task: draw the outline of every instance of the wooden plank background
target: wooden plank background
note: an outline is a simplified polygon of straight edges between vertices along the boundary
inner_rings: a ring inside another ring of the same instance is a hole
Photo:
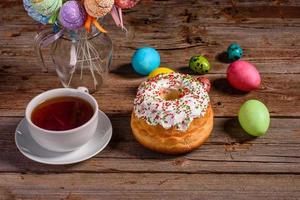
[[[114,131],[112,141],[105,150],[89,160],[78,164],[62,166],[54,166],[39,164],[29,160],[20,154],[14,145],[14,129],[24,115],[24,109],[31,98],[44,91],[61,86],[53,68],[47,73],[42,73],[33,50],[33,37],[44,27],[36,23],[25,14],[21,0],[0,1],[0,187],[0,199],[169,199],[300,199],[300,0],[276,0],[270,1],[246,0],[240,1],[218,0],[167,0],[142,0],[139,5],[124,13],[125,23],[129,31],[127,36],[113,25],[111,18],[107,17],[107,26],[114,43],[114,57],[109,78],[101,90],[94,94],[102,110],[107,113],[113,124]],[[179,156],[169,156],[151,152],[136,142],[132,136],[130,126],[130,116],[137,87],[145,78],[134,73],[130,65],[130,59],[135,49],[148,44],[158,49],[162,58],[162,65],[171,67],[181,72],[191,73],[186,66],[191,55],[200,53],[208,57],[213,67],[212,71],[206,76],[212,81],[213,87],[210,94],[215,114],[215,123],[212,136],[202,147],[188,154]],[[241,93],[231,88],[226,81],[226,70],[228,65],[222,58],[223,53],[232,41],[241,44],[245,52],[243,59],[254,63],[260,71],[262,78],[261,89],[248,93]],[[258,138],[247,136],[239,126],[236,115],[241,104],[248,99],[259,99],[268,106],[272,118],[270,128],[266,136]],[[49,56],[46,61],[51,65]]]

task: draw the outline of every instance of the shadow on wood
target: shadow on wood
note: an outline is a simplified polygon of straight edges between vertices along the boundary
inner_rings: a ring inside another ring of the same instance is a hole
[[[129,79],[137,78],[141,78],[142,76],[136,73],[132,67],[131,64],[126,64],[118,66],[114,69],[110,70],[110,73],[115,74],[124,78]]]
[[[217,54],[215,58],[217,59],[215,60],[221,61],[219,62],[230,64],[228,63],[234,62],[232,60],[228,59],[228,56],[226,51],[224,51],[222,52],[218,54]]]
[[[215,80],[214,80],[212,84],[215,89],[223,93],[238,95],[246,95],[248,92],[241,91],[236,89],[232,87],[231,87],[226,78],[220,78]]]
[[[180,73],[194,75],[200,75],[190,69],[189,67],[183,66],[184,67],[180,67],[176,70]]]
[[[250,141],[256,139],[256,137],[250,135],[245,132],[240,125],[236,116],[235,118],[229,119],[224,123],[224,130],[230,137],[235,139],[237,143],[244,143],[248,141]]]
[[[69,170],[74,166],[79,164],[58,165],[52,165],[44,164],[33,161],[26,157],[19,151],[14,143],[15,140],[15,134],[8,134],[7,137],[6,143],[12,143],[14,144],[1,144],[4,145],[9,145],[10,147],[9,152],[2,152],[0,158],[0,163],[1,163],[5,166],[10,166],[14,168],[17,171],[23,174],[25,174],[31,172],[36,172],[37,168],[46,171],[52,171],[54,167],[56,171],[62,171]],[[10,156],[13,155],[15,156]]]

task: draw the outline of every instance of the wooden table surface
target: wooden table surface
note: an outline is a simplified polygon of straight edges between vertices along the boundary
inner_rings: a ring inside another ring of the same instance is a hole
[[[49,73],[42,73],[33,50],[33,37],[43,28],[26,15],[21,0],[1,0],[0,33],[0,199],[71,199],[75,200],[96,199],[275,199],[300,199],[300,0],[275,0],[271,1],[251,0],[236,1],[222,0],[172,0],[166,1],[144,0],[132,10],[126,11],[124,18],[129,32],[127,37],[114,26],[109,17],[107,26],[114,43],[114,56],[112,69],[106,85],[94,95],[103,111],[110,117],[113,125],[113,138],[106,149],[91,159],[75,165],[53,166],[36,163],[24,157],[17,149],[14,142],[14,132],[17,125],[23,117],[26,104],[35,96],[44,91],[61,86],[53,67]],[[213,133],[209,140],[200,148],[188,154],[179,156],[169,156],[152,152],[144,148],[134,140],[130,127],[130,116],[137,87],[145,78],[134,73],[130,65],[130,59],[135,49],[148,44],[158,49],[162,59],[162,64],[188,73],[187,64],[192,55],[201,53],[208,57],[213,67],[207,77],[212,81],[213,87],[210,94],[215,115]],[[261,89],[246,94],[234,90],[227,85],[225,73],[228,65],[222,58],[222,53],[232,41],[239,43],[245,50],[243,59],[255,63],[261,74],[262,80]],[[236,117],[240,104],[249,99],[258,99],[266,104],[271,114],[271,125],[266,136],[254,139],[247,136],[239,126]]]

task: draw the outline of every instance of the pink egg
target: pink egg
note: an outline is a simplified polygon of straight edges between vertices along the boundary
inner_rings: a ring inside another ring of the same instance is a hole
[[[250,91],[259,88],[261,82],[261,78],[259,73],[255,66],[248,62],[239,60],[234,62],[230,64],[227,70],[227,79],[232,87],[244,91]]]
[[[125,9],[129,9],[135,6],[140,0],[115,0],[115,5],[116,5],[120,8]]]

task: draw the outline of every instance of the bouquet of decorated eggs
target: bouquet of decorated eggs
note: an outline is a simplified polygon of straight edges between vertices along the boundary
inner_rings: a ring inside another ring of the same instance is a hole
[[[23,0],[24,7],[30,17],[43,24],[50,24],[54,27],[44,30],[37,34],[34,40],[34,47],[37,54],[37,57],[44,68],[44,72],[48,70],[43,58],[42,48],[51,45],[53,47],[63,49],[64,55],[60,54],[58,56],[61,63],[60,67],[64,73],[63,75],[59,74],[59,77],[63,76],[63,82],[65,87],[72,87],[72,81],[78,81],[80,86],[90,87],[86,85],[91,79],[94,85],[93,90],[102,84],[104,75],[109,65],[111,57],[110,40],[108,35],[97,34],[100,32],[107,33],[106,29],[99,23],[104,21],[104,16],[111,15],[117,26],[127,31],[123,24],[122,9],[127,9],[131,8],[137,4],[140,0]],[[85,76],[90,78],[83,79],[83,70],[87,69]],[[105,47],[107,44],[107,49],[99,47],[102,41]],[[53,61],[56,59],[57,55],[51,55]],[[68,38],[68,40],[62,42],[61,38]],[[103,39],[93,40],[97,37],[102,37]],[[57,62],[53,64],[58,67]],[[77,79],[77,74],[79,74]]]
[[[23,0],[24,5],[25,9],[32,18],[37,21],[43,24],[53,24],[62,29],[72,30],[76,30],[84,27],[88,33],[90,32],[90,28],[93,24],[100,32],[108,32],[99,24],[98,19],[110,14],[113,18],[117,26],[121,27],[121,28],[126,30],[123,24],[122,13],[122,9],[127,9],[131,8],[137,4],[139,0]]]

